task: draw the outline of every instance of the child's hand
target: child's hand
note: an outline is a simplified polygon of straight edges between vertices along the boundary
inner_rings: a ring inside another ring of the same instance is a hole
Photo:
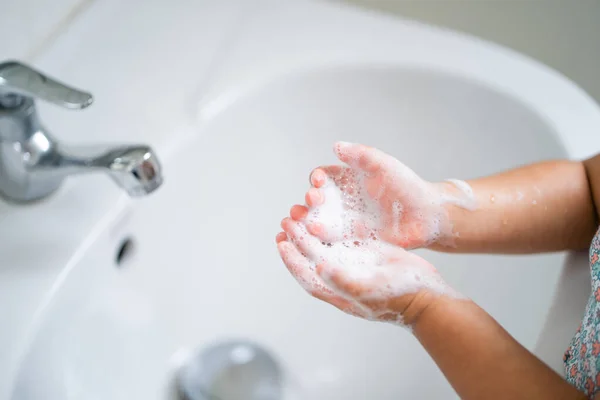
[[[312,212],[326,205],[332,192],[328,192],[328,183],[337,186],[344,197],[344,207],[353,213],[353,221],[356,236],[361,236],[360,230],[365,232],[373,228],[377,230],[376,235],[388,242],[409,249],[422,247],[435,243],[446,245],[452,245],[453,238],[452,227],[444,204],[450,202],[469,207],[471,199],[467,190],[463,191],[466,185],[436,184],[425,181],[398,160],[376,149],[362,145],[340,142],[335,145],[335,153],[338,158],[349,166],[328,166],[315,169],[310,176],[310,181],[313,186],[306,195],[306,202],[309,207],[298,205],[292,207],[291,218],[300,221],[305,221],[309,232],[327,242],[344,239],[343,234],[337,229],[335,221],[327,221],[321,216],[316,217]],[[365,202],[371,203],[376,209],[371,211]],[[374,214],[378,220],[374,225]],[[452,188],[452,196],[448,188]]]
[[[403,249],[381,242],[372,241],[362,242],[340,242],[333,244],[325,244],[307,232],[302,224],[287,217],[282,223],[283,232],[277,236],[279,252],[284,262],[294,277],[311,295],[327,302],[346,312],[366,319],[412,325],[424,309],[441,294],[458,295],[442,279],[434,267],[422,258]]]

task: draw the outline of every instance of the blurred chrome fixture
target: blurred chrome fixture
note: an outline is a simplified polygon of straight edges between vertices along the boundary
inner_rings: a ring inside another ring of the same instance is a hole
[[[161,166],[155,154],[150,147],[143,145],[68,147],[59,143],[40,122],[34,100],[39,99],[70,109],[84,109],[92,103],[93,99],[91,94],[70,87],[48,77],[28,66],[15,61],[0,63],[0,195],[10,200],[18,202],[27,202],[42,198],[57,190],[65,177],[75,174],[98,171],[107,172],[130,196],[141,196],[151,193],[162,184]]]
[[[279,400],[283,399],[282,374],[279,365],[273,356],[259,345],[245,340],[232,340],[213,344],[199,352],[191,355],[181,367],[178,373],[178,387],[181,400]]]

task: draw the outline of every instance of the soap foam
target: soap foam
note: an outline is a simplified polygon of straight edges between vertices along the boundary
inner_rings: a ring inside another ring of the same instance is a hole
[[[427,289],[434,293],[456,297],[462,297],[445,283],[435,269],[423,259],[398,247],[401,243],[409,243],[416,237],[420,239],[419,247],[436,242],[451,246],[458,233],[454,231],[445,206],[449,203],[470,210],[475,209],[476,203],[472,189],[466,182],[454,179],[446,180],[458,190],[451,193],[441,184],[432,184],[424,181],[417,174],[397,160],[382,152],[362,146],[338,142],[335,149],[339,158],[344,160],[350,166],[340,168],[333,176],[329,176],[320,190],[324,200],[323,204],[310,208],[305,224],[320,224],[325,227],[326,234],[322,242],[307,232],[305,225],[298,224],[292,240],[299,249],[304,249],[310,262],[311,278],[307,284],[320,290],[336,287],[326,274],[322,279],[314,272],[317,265],[323,262],[341,269],[347,278],[368,288],[359,298],[353,298],[336,289],[336,294],[352,302],[363,318],[403,324],[402,315],[384,306],[372,307],[373,301],[387,304],[387,300]],[[370,165],[380,165],[380,169],[364,167]],[[364,170],[376,171],[371,174]]]
[[[417,292],[425,288],[435,293],[457,296],[456,292],[449,288],[432,266],[419,257],[381,239],[380,233],[384,225],[378,204],[364,193],[364,173],[355,170],[346,172],[351,173],[352,181],[356,183],[351,188],[339,185],[329,178],[321,189],[325,199],[323,204],[310,209],[305,223],[319,223],[327,226],[328,235],[327,240],[322,242],[310,235],[303,224],[298,224],[292,240],[299,249],[307,249],[306,257],[310,260],[310,269],[314,272],[316,265],[325,262],[343,269],[345,275],[352,280],[369,286],[367,293],[358,298],[352,298],[336,289],[327,276],[323,277],[325,282],[321,281],[319,276],[313,273],[311,281],[304,283],[312,289],[323,290],[328,287],[332,288],[337,295],[351,301],[360,312],[354,312],[365,319],[389,322],[405,326],[400,313],[385,307],[375,309],[365,307],[362,303],[380,300],[384,304],[387,299]],[[398,224],[403,210],[402,202],[395,202],[393,206],[395,223]]]
[[[353,313],[365,319],[396,324],[411,329],[404,322],[400,311],[387,307],[388,300],[427,289],[436,294],[457,297],[460,296],[448,286],[434,268],[418,256],[383,241],[376,235],[360,239],[351,237],[347,239],[331,243],[324,243],[308,234],[304,225],[298,224],[297,229],[292,238],[292,242],[299,248],[308,248],[309,269],[312,274],[306,273],[311,277],[302,284],[309,291],[317,290],[323,293],[332,293],[351,302],[354,307]],[[351,281],[359,283],[366,289],[360,296],[354,297],[337,288],[328,274],[318,275],[314,273],[317,264],[325,263],[343,271],[344,276]]]
[[[374,238],[382,227],[381,214],[379,207],[365,192],[364,174],[356,170],[346,169],[336,182],[329,178],[320,189],[325,200],[322,205],[310,209],[306,219],[307,223],[318,223],[327,227],[327,243],[357,238],[370,237]]]
[[[474,193],[470,185],[466,182],[462,180],[456,179],[448,179],[445,181],[452,184],[461,192],[461,196],[453,195],[445,195],[443,199],[447,202],[452,203],[460,207],[470,210],[476,210],[476,202]]]

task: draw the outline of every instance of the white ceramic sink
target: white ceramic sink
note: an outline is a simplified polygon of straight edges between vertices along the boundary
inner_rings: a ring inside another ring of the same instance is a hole
[[[139,29],[171,52],[173,71],[158,100],[166,103],[162,111],[141,85],[161,74],[165,67],[151,62],[156,55],[141,46],[126,54],[117,42],[114,47],[90,48],[104,23],[112,20],[113,34],[125,33],[136,8],[114,2],[94,6],[39,62],[68,80],[71,75],[82,87],[87,79],[105,96],[122,91],[139,102],[124,114],[120,100],[68,122],[65,115],[48,110],[47,121],[72,129],[98,124],[102,127],[138,126],[131,140],[147,140],[156,146],[165,171],[165,185],[153,196],[133,202],[122,195],[103,177],[73,179],[61,193],[44,203],[27,208],[0,206],[2,267],[14,309],[0,308],[8,322],[1,344],[4,395],[12,399],[172,399],[174,374],[186,354],[226,338],[245,339],[258,343],[276,357],[285,375],[285,399],[436,399],[456,396],[436,367],[410,334],[392,325],[365,322],[346,315],[306,295],[281,264],[273,241],[280,221],[292,204],[302,201],[311,168],[334,161],[330,148],[335,140],[363,142],[387,150],[428,179],[471,178],[541,159],[585,156],[600,149],[600,110],[585,94],[557,74],[529,60],[489,44],[420,25],[317,3],[293,2],[284,5],[266,1],[253,13],[242,7],[212,5],[211,12],[237,24],[209,63],[195,58],[187,64],[188,45],[178,48],[173,30],[193,31],[192,15],[204,6],[180,4],[165,14],[158,3],[149,5],[160,24]],[[577,288],[564,272],[564,255],[507,257],[445,255],[426,252],[422,255],[439,267],[448,281],[482,305],[522,343],[556,368],[587,294],[584,281]],[[23,241],[45,214],[54,227],[40,227],[35,238],[50,244],[49,235],[65,235],[45,256],[45,247],[18,257],[4,251],[18,244],[4,227],[10,222]],[[107,59],[125,66],[142,65],[144,55],[149,67],[111,80],[97,74]],[[557,288],[581,293],[573,302],[552,308]],[[116,255],[125,239],[132,239],[132,250],[117,266]],[[182,74],[207,63],[202,77]],[[59,55],[78,53],[78,60],[66,65]],[[563,336],[556,335],[555,324],[566,327]],[[72,219],[61,229],[61,216]],[[77,199],[79,207],[66,211]],[[298,21],[311,15],[310,24]],[[109,133],[111,140],[124,135]]]

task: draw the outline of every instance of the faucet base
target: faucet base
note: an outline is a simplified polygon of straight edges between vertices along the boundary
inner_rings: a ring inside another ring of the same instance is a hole
[[[29,152],[23,152],[22,146],[18,143],[0,143],[0,196],[4,199],[12,203],[31,203],[46,198],[54,192],[60,187],[62,180],[56,177],[48,179],[48,177],[42,178],[33,174],[28,171],[27,162],[33,154]]]

